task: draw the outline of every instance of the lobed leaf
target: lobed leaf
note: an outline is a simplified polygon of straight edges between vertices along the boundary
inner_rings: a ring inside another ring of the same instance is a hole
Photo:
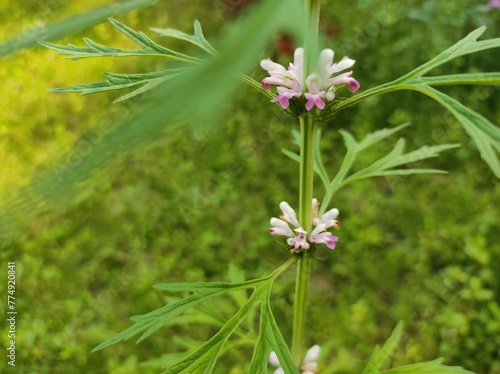
[[[440,103],[454,115],[474,141],[480,152],[482,157],[490,167],[496,176],[500,178],[500,162],[497,154],[494,150],[500,151],[500,128],[496,127],[484,117],[451,97],[431,87],[423,85],[415,85],[414,89],[427,95]]]
[[[114,100],[115,103],[120,102],[132,97],[140,94],[186,71],[183,67],[178,69],[170,69],[152,73],[140,74],[126,74],[106,73],[102,74],[108,79],[106,81],[96,82],[88,84],[79,84],[71,86],[51,89],[48,91],[55,92],[64,92],[79,93],[82,95],[117,90],[134,87],[141,85],[142,86],[125,95],[119,97],[118,99]]]
[[[116,334],[106,341],[94,348],[93,351],[97,351],[122,341],[127,340],[132,337],[141,332],[144,332],[137,342],[140,342],[157,330],[170,320],[186,310],[207,299],[208,298],[228,291],[228,288],[215,288],[211,290],[204,290],[179,301],[163,306],[163,307],[143,315],[134,316],[130,319],[135,322],[135,324],[123,331]]]
[[[404,139],[399,139],[392,151],[388,154],[367,167],[349,175],[351,169],[359,152],[393,134],[409,124],[404,124],[394,128],[379,130],[373,133],[368,134],[361,142],[357,142],[353,135],[347,131],[343,130],[339,130],[344,139],[347,148],[347,152],[340,168],[333,180],[326,186],[326,190],[319,213],[322,214],[326,211],[335,192],[349,183],[358,180],[373,177],[396,175],[429,174],[446,173],[445,171],[434,169],[419,169],[415,168],[405,169],[394,169],[395,167],[438,156],[440,152],[450,149],[458,147],[458,144],[448,144],[433,146],[424,146],[419,149],[408,153],[404,153],[405,143]]]
[[[378,176],[391,175],[400,175],[415,174],[427,172],[436,173],[441,173],[444,171],[423,169],[407,169],[406,171],[394,170],[388,170],[395,167],[415,162],[421,160],[438,156],[440,152],[458,147],[458,144],[448,144],[433,146],[424,146],[418,149],[408,153],[404,153],[405,143],[404,139],[399,139],[392,151],[388,154],[371,165],[353,174],[344,180],[343,185],[351,182],[355,180]]]
[[[85,47],[79,47],[72,44],[65,46],[58,45],[42,41],[39,42],[46,47],[54,50],[72,60],[93,57],[117,57],[140,56],[149,56],[162,57],[174,60],[186,62],[198,62],[199,60],[190,56],[168,49],[159,45],[154,42],[146,35],[142,32],[137,32],[116,20],[110,18],[109,20],[114,27],[138,45],[141,49],[133,50],[110,47],[93,41],[87,38],[84,38]]]
[[[391,335],[386,341],[382,347],[377,345],[374,350],[362,374],[380,374],[380,369],[388,360],[392,356],[398,345],[402,334],[403,324],[401,320],[397,325],[393,331]]]
[[[154,31],[160,35],[174,38],[186,41],[191,43],[197,46],[212,55],[217,55],[218,53],[205,38],[202,29],[201,25],[198,21],[194,21],[194,35],[187,34],[175,29],[167,29],[151,28],[150,30]]]
[[[260,293],[257,289],[248,300],[246,304],[226,323],[222,329],[201,347],[192,354],[176,364],[168,368],[165,372],[174,374],[182,372],[194,373],[211,373],[225,343],[234,331],[246,317],[246,316],[258,302]]]
[[[398,81],[404,81],[411,77],[417,76],[419,77],[438,66],[439,66],[457,57],[477,52],[488,49],[500,47],[500,38],[492,39],[478,42],[477,39],[483,34],[487,27],[483,26],[468,34],[468,35],[426,63],[420,66],[397,80]]]
[[[261,310],[260,329],[258,341],[256,345],[250,365],[249,374],[259,374],[267,372],[268,359],[271,349],[277,354],[281,367],[285,373],[296,374],[300,373],[292,358],[290,352],[286,343],[277,324],[269,304],[270,292],[270,288],[267,295],[261,301]]]
[[[464,38],[426,63],[418,67],[409,73],[393,81],[368,90],[338,103],[334,110],[338,111],[361,101],[369,97],[399,90],[414,90],[422,93],[436,100],[452,113],[461,123],[468,134],[472,137],[480,152],[482,157],[489,166],[496,176],[500,178],[500,163],[496,151],[500,151],[500,129],[496,127],[484,117],[445,94],[432,88],[433,85],[468,84],[485,84],[496,85],[500,84],[500,73],[496,72],[488,73],[475,73],[433,77],[423,77],[421,76],[436,67],[457,57],[483,50],[500,47],[500,38],[481,41],[477,41],[478,37],[486,30],[484,26],[473,31]]]

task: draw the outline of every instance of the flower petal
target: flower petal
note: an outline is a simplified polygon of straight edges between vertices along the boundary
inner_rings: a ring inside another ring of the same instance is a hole
[[[269,72],[277,72],[281,74],[285,74],[287,72],[286,71],[285,67],[280,64],[276,63],[269,59],[265,59],[260,62],[261,67]]]
[[[338,237],[334,236],[329,232],[325,232],[314,235],[309,236],[309,241],[313,243],[317,243],[318,244],[323,243],[327,245],[327,247],[333,250],[335,247],[337,240],[338,242]]]
[[[317,362],[319,359],[321,349],[319,345],[314,345],[307,351],[303,362],[304,362],[304,364],[308,363]]]
[[[315,198],[313,198],[312,201],[312,222],[315,227],[318,223],[318,213],[320,206],[319,201]]]
[[[319,94],[315,95],[316,94],[305,93],[304,95],[308,100],[305,106],[308,111],[310,111],[314,106],[315,105],[320,109],[324,109],[325,107],[325,103],[321,100],[323,99],[320,98],[325,96],[325,92],[320,92]]]
[[[336,208],[334,208],[329,210],[322,215],[320,219],[321,221],[325,220],[326,221],[337,218],[339,214],[339,210]]]
[[[356,79],[352,78],[350,78],[348,83],[348,87],[349,91],[354,93],[355,92],[360,88],[360,84],[359,83]]]
[[[280,366],[280,363],[278,358],[275,352],[273,351],[272,350],[269,356],[268,361],[271,365],[272,365],[276,367]]]
[[[334,53],[334,51],[330,49],[324,49],[320,54],[318,61],[318,66],[316,71],[319,76],[320,76],[321,80],[326,82],[332,73],[330,73],[330,69],[333,63]]]
[[[280,235],[289,237],[293,237],[295,235],[286,222],[280,219],[276,218],[273,217],[270,222],[272,226],[269,230],[270,235]]]
[[[334,74],[335,73],[340,72],[347,69],[351,67],[355,64],[356,61],[351,59],[346,56],[340,61],[339,62],[332,65],[329,70],[330,75]]]
[[[297,228],[301,227],[296,217],[296,213],[295,212],[286,201],[282,201],[279,206],[283,213],[283,215],[281,218],[290,223]]]
[[[276,102],[278,101],[283,109],[287,109],[289,106],[289,99],[287,96],[287,95],[280,94],[272,99],[271,102]]]

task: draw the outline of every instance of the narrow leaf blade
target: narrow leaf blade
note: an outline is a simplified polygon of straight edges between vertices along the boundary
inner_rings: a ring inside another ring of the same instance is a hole
[[[382,347],[376,346],[371,356],[367,365],[361,374],[376,374],[380,373],[380,369],[387,361],[393,354],[397,347],[401,338],[403,326],[402,320],[397,325],[393,331],[391,335],[386,341]]]
[[[424,85],[413,85],[414,89],[429,96],[441,104],[453,114],[462,125],[467,132],[473,139],[480,152],[482,157],[489,166],[496,176],[500,178],[500,162],[497,153],[494,151],[500,149],[500,128],[496,127],[484,117],[451,97],[431,87]]]
[[[169,29],[151,28],[151,30],[162,36],[174,38],[186,41],[195,45],[212,55],[216,55],[217,52],[210,44],[205,38],[203,34],[201,24],[197,21],[195,21],[194,26],[194,35],[187,34],[175,29]]]
[[[207,342],[195,352],[178,363],[168,368],[164,373],[173,374],[184,372],[193,373],[211,373],[213,368],[220,353],[227,340],[259,300],[258,296],[259,292],[256,290],[248,300],[244,307],[239,310],[224,326],[222,329]]]

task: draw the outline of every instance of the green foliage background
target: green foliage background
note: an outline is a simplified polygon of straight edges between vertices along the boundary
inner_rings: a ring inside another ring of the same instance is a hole
[[[241,267],[249,279],[269,273],[288,257],[267,233],[269,217],[278,214],[278,203],[284,199],[297,206],[298,166],[279,151],[289,146],[294,122],[281,117],[263,97],[243,85],[224,107],[219,126],[201,133],[189,130],[171,132],[152,146],[103,166],[64,210],[55,206],[43,215],[18,217],[17,227],[1,239],[2,283],[6,284],[6,261],[16,261],[18,274],[17,299],[18,316],[17,371],[25,373],[157,373],[160,368],[140,364],[168,353],[183,350],[187,343],[180,336],[202,340],[215,331],[197,323],[166,327],[138,345],[129,341],[92,354],[91,349],[130,324],[128,317],[155,309],[169,300],[169,296],[151,288],[156,282],[228,280],[229,264]],[[333,204],[340,209],[342,225],[337,249],[314,264],[308,325],[310,343],[324,346],[324,360],[335,373],[360,373],[374,346],[384,341],[399,320],[405,320],[404,338],[392,361],[397,365],[445,356],[445,362],[480,373],[500,373],[500,260],[498,203],[500,196],[498,183],[461,127],[439,105],[414,92],[399,92],[366,101],[347,110],[325,126],[323,150],[332,170],[339,166],[344,149],[338,129],[345,128],[359,136],[379,128],[412,122],[404,131],[410,149],[428,144],[460,142],[462,147],[424,165],[451,171],[446,175],[382,178],[349,186],[338,194]],[[47,93],[48,88],[101,80],[102,71],[133,72],[158,70],[164,65],[153,59],[94,59],[70,62],[39,46],[5,57],[0,67],[3,89],[0,104],[0,198],[6,202],[41,170],[58,169],[67,162],[64,154],[129,116],[146,96],[112,105],[117,93],[84,96]],[[484,38],[499,37],[500,9],[485,12],[484,5],[471,0],[449,2],[357,0],[348,9],[340,2],[323,2],[321,25],[339,60],[344,54],[357,60],[355,75],[364,89],[394,79],[426,61],[480,25],[489,26]],[[149,27],[176,28],[190,33],[194,18],[201,21],[208,41],[221,37],[222,24],[235,20],[234,9],[242,1],[161,1],[146,9],[116,18],[133,28],[144,31],[160,44],[167,41],[148,31]],[[83,3],[57,1],[44,5],[38,1],[0,2],[0,38],[5,39],[37,23],[54,20],[104,4],[96,0]],[[498,87],[448,87],[445,91],[493,121],[500,124]],[[442,68],[447,73],[499,70],[497,49],[456,59]],[[293,276],[289,273],[276,286],[274,307],[286,338],[290,336]],[[128,42],[106,21],[56,42],[80,44],[82,37],[127,48]],[[220,373],[244,373],[253,347],[245,345],[227,352],[220,363]],[[255,58],[255,79],[265,76],[257,66],[260,59],[270,56],[285,63],[291,57],[275,52],[276,43],[270,42],[269,49]],[[167,45],[191,50],[173,39]],[[223,313],[232,306],[228,302],[219,306]],[[5,347],[6,333],[0,339]]]

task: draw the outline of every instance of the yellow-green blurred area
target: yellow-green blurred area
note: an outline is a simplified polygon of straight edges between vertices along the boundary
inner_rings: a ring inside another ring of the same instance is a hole
[[[243,269],[248,279],[266,275],[288,259],[288,254],[267,234],[269,218],[278,215],[280,200],[298,206],[298,165],[283,154],[281,148],[293,149],[291,131],[297,124],[281,115],[266,97],[242,85],[220,109],[219,121],[201,133],[187,126],[167,133],[155,142],[101,165],[71,201],[52,202],[28,215],[14,213],[12,231],[1,238],[1,304],[6,306],[7,261],[16,261],[17,352],[15,369],[7,367],[5,354],[0,359],[0,372],[42,373],[161,373],[162,355],[181,352],[215,334],[215,328],[188,318],[165,326],[137,346],[133,339],[91,354],[92,348],[131,325],[129,317],[156,309],[180,296],[160,292],[151,287],[158,283],[189,281],[227,281],[230,265]],[[413,124],[402,132],[411,151],[427,144],[461,143],[462,147],[414,166],[448,170],[449,174],[382,178],[350,184],[335,197],[333,205],[340,209],[342,226],[335,252],[321,252],[314,264],[307,323],[307,345],[320,344],[324,349],[320,373],[361,373],[375,345],[383,343],[399,320],[405,321],[405,336],[390,363],[398,365],[444,357],[446,363],[484,374],[500,373],[500,245],[498,205],[500,201],[498,182],[459,123],[440,106],[415,92],[379,96],[340,113],[332,122],[324,125],[322,149],[331,176],[340,165],[345,151],[338,129],[347,129],[360,138],[370,132],[409,121]],[[50,50],[37,46],[4,56],[0,65],[1,96],[0,105],[0,200],[7,203],[42,172],[56,174],[72,163],[67,158],[85,142],[95,147],[108,128],[119,132],[118,125],[148,98],[147,94],[122,103],[112,104],[122,91],[85,96],[47,92],[51,88],[103,80],[102,72],[139,73],[164,69],[164,62],[150,58],[105,58],[71,61]],[[398,1],[359,0],[350,2],[323,1],[321,23],[326,45],[336,50],[336,62],[346,55],[356,60],[354,75],[364,89],[395,79],[436,55],[482,24],[488,27],[483,38],[500,37],[500,8],[487,11],[484,4],[475,0],[439,1],[422,0]],[[223,37],[224,25],[237,21],[247,0],[158,1],[154,6],[113,17],[134,29],[143,31],[156,42],[186,53],[197,53],[192,45],[155,35],[150,27],[175,28],[191,34],[193,21],[199,19],[209,42]],[[4,1],[0,2],[0,38],[4,40],[35,27],[107,4],[103,1]],[[443,90],[499,125],[500,92],[497,87],[445,87]],[[51,42],[81,45],[83,36],[112,47],[135,47],[108,22],[104,21]],[[285,338],[290,342],[294,277],[292,271],[276,281],[273,307]],[[498,50],[488,50],[451,61],[433,74],[499,71]],[[254,347],[245,340],[223,353],[215,373],[245,373]],[[280,33],[256,59],[251,75],[260,81],[266,73],[258,67],[261,59],[270,57],[283,63],[291,59],[289,51],[301,44]],[[396,137],[367,152],[357,167],[368,164],[392,148]],[[216,319],[227,320],[235,310],[229,298],[215,300]],[[2,321],[1,346],[7,347],[6,323]],[[324,193],[318,179],[314,194],[320,199]],[[198,105],[186,97],[186,105]]]

